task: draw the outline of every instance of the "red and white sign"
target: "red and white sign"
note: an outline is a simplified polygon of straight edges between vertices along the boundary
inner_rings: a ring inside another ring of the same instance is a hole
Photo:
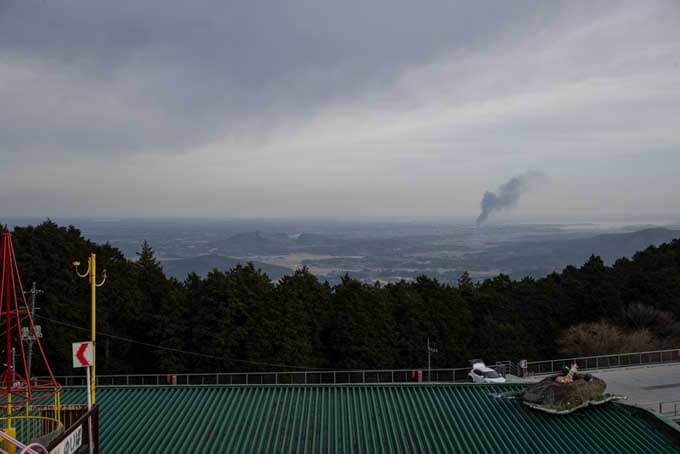
[[[93,361],[92,356],[92,342],[78,342],[72,344],[73,358],[73,368],[87,367],[91,366]]]

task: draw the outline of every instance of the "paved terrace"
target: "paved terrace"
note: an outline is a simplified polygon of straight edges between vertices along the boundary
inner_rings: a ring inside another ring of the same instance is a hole
[[[638,405],[659,412],[659,403],[667,403],[662,405],[661,411],[668,416],[680,416],[680,364],[666,364],[662,365],[654,365],[596,371],[591,372],[607,382],[607,390],[612,393],[621,394],[628,396],[628,403]],[[677,415],[669,415],[677,407]]]

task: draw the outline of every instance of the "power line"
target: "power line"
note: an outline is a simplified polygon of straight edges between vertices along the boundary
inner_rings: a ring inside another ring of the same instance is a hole
[[[357,346],[318,344],[314,344],[313,347],[319,350],[326,350],[340,352],[368,352],[373,350],[373,348],[366,346],[361,347]],[[414,347],[409,348],[403,347],[393,347],[392,350],[403,353],[412,352],[422,352],[422,347]],[[144,311],[140,311],[137,313],[155,320],[162,318],[158,313],[153,313]],[[201,324],[196,325],[191,325],[190,328],[200,333],[209,333],[213,331],[201,329],[205,327]],[[165,321],[163,323],[167,326],[179,329],[185,328],[187,326],[171,322]],[[317,367],[312,369],[323,370],[352,370],[354,369],[320,368]],[[298,366],[289,366],[293,368]]]
[[[326,350],[340,352],[366,352],[374,350],[368,346],[352,346],[344,345],[314,344],[313,347],[319,350]],[[404,353],[409,352],[421,352],[423,348],[414,346],[409,348],[405,347],[394,347],[393,350]],[[188,326],[195,332],[202,334],[212,333],[212,331],[204,329],[202,324]],[[162,317],[158,314],[141,311],[138,314],[154,319],[159,319]],[[180,330],[187,327],[186,325],[181,325],[176,323],[164,321],[165,325]],[[317,370],[344,370],[335,368],[331,369],[321,368],[316,367]],[[84,329],[86,328],[78,327],[80,329]],[[59,323],[57,320],[55,323]]]
[[[339,370],[306,366],[298,366],[274,363],[246,360],[218,356],[185,350],[148,343],[107,333],[98,332],[97,334],[118,340],[145,346],[151,348],[200,357],[255,365],[297,369],[308,370]],[[40,315],[36,315],[36,317],[58,324],[72,328],[78,329],[89,332],[91,329],[56,320]]]

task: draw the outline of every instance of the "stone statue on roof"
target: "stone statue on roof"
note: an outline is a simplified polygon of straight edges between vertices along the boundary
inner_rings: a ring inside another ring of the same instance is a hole
[[[605,381],[590,374],[579,374],[577,364],[573,363],[570,368],[565,366],[560,374],[549,376],[536,383],[532,383],[522,390],[498,394],[492,394],[493,397],[511,399],[519,399],[526,405],[535,409],[555,414],[567,414],[589,405],[597,405],[619,399],[625,399],[625,396],[621,396],[605,393],[606,385]]]

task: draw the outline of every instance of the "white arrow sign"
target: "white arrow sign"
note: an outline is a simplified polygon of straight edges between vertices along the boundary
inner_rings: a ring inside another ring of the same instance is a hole
[[[93,366],[93,346],[91,341],[86,342],[78,342],[72,344],[73,360],[73,368],[86,368],[86,382],[88,410],[92,408],[90,366]],[[74,439],[73,447],[76,449],[82,444],[82,435],[81,435]],[[92,440],[92,430],[91,419],[88,417],[88,426],[89,440]],[[90,454],[93,452],[93,444],[89,442],[90,450]],[[71,453],[76,451],[62,451],[65,453]],[[69,445],[65,445],[64,449]]]
[[[78,342],[72,344],[73,358],[73,368],[87,367],[91,367],[93,361],[92,358],[92,342]]]

